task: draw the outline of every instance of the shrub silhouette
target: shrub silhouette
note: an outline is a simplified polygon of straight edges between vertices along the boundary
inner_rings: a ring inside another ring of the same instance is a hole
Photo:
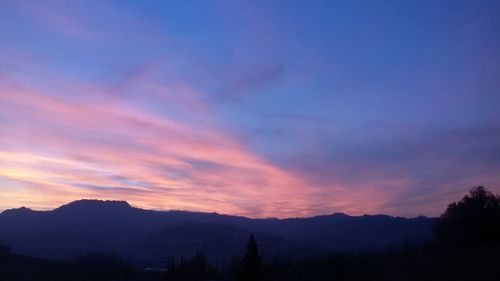
[[[471,189],[469,193],[460,201],[449,204],[446,210],[441,216],[438,221],[435,228],[435,233],[438,240],[441,244],[450,247],[465,247],[482,245],[497,244],[500,242],[500,197],[496,196],[482,186],[478,186]]]

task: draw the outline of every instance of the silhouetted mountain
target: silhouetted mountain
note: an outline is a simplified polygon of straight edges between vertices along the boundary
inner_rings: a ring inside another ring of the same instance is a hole
[[[80,255],[71,260],[55,260],[19,255],[0,243],[0,281],[62,280],[68,281],[101,280],[127,281],[142,280],[198,281],[207,280],[432,280],[499,280],[496,268],[500,246],[498,235],[500,212],[500,197],[479,186],[473,188],[461,201],[452,203],[437,221],[423,217],[412,219],[397,218],[383,215],[354,217],[343,214],[298,219],[252,219],[214,214],[186,212],[157,212],[133,208],[125,202],[85,200],[74,202],[52,211],[40,212],[24,208],[5,211],[0,216],[0,224],[7,238],[21,245],[28,244],[27,251],[37,251],[64,256],[70,253],[84,253],[90,251],[89,244],[101,252],[114,245],[117,251],[106,254],[94,253]],[[436,233],[435,239],[425,242],[429,234],[429,226],[433,226]],[[382,251],[370,251],[384,248],[389,245],[402,247],[390,247]]]
[[[82,200],[74,201],[70,203],[53,210],[54,212],[72,215],[90,215],[93,213],[97,215],[102,215],[102,213],[95,213],[105,209],[106,211],[105,215],[120,215],[130,211],[133,208],[125,201],[115,201],[87,200]]]
[[[0,214],[0,243],[10,246],[15,253],[39,257],[66,259],[83,253],[116,251],[134,259],[149,259],[158,261],[161,257],[189,255],[198,250],[208,254],[213,258],[231,257],[240,252],[250,233],[255,233],[263,254],[269,258],[280,253],[285,256],[292,254],[298,256],[318,254],[334,251],[361,251],[382,250],[390,246],[400,246],[406,243],[419,244],[431,238],[434,219],[421,217],[410,219],[378,215],[374,216],[350,216],[343,214],[337,214],[307,218],[279,219],[251,219],[243,217],[206,213],[179,211],[155,211],[136,208],[123,201],[79,200],[50,211],[35,211],[25,208],[7,210]]]

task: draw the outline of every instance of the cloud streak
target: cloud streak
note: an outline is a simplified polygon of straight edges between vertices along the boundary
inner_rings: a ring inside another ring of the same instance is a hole
[[[220,131],[180,123],[120,105],[93,105],[64,100],[39,91],[16,85],[5,85],[1,87],[1,116],[9,116],[9,123],[2,123],[2,138],[0,142],[2,161],[0,176],[11,181],[24,180],[49,187],[61,197],[110,197],[127,200],[142,207],[173,209],[185,209],[231,213],[253,216],[284,216],[294,214],[307,215],[308,194],[313,194],[300,179],[268,163],[264,159],[248,152],[231,137]],[[7,200],[2,203],[11,206],[20,205],[23,201],[11,202]],[[31,192],[25,192],[26,200],[32,200]],[[247,210],[240,202],[246,202],[250,206]],[[287,201],[287,208],[283,207],[280,201]],[[126,182],[115,178],[127,178]],[[9,194],[4,189],[4,197]],[[289,194],[297,195],[290,199]]]

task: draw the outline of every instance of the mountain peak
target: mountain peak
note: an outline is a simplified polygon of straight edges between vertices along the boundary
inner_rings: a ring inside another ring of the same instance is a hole
[[[33,212],[33,210],[29,208],[23,207],[19,207],[21,208],[8,209],[3,211],[2,214],[11,214],[16,215],[29,213]]]
[[[82,200],[77,200],[64,205],[63,205],[53,211],[74,210],[80,210],[82,211],[87,210],[106,209],[123,210],[132,208],[129,203],[125,201],[109,200],[85,199],[80,199]]]

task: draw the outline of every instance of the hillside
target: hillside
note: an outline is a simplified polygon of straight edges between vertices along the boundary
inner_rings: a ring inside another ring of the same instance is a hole
[[[154,264],[170,256],[189,255],[197,251],[208,252],[208,259],[228,259],[239,254],[250,233],[255,233],[264,254],[268,257],[280,255],[310,256],[323,254],[328,252],[384,250],[388,247],[406,244],[420,244],[431,237],[431,230],[434,220],[422,217],[410,219],[380,215],[349,216],[344,214],[336,214],[307,218],[279,219],[255,219],[211,213],[204,213],[180,211],[157,211],[140,209],[130,206],[127,202],[115,201],[79,200],[49,211],[36,211],[25,208],[7,210],[0,214],[0,243],[10,246],[15,253],[31,256],[58,259],[69,259],[78,255],[94,252],[109,252],[114,251],[132,259],[144,261]]]

